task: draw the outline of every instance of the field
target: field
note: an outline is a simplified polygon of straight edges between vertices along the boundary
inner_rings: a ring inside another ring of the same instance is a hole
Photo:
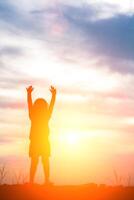
[[[83,185],[75,186],[53,186],[49,187],[47,186],[35,185],[31,186],[27,184],[23,184],[25,185],[1,185],[0,188],[0,200],[9,200],[38,200],[85,200],[89,199],[96,200],[133,200],[134,198],[134,187],[113,186],[100,185],[92,184]]]

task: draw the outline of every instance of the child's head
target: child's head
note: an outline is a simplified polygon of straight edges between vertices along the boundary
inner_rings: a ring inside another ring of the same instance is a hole
[[[39,99],[36,99],[33,105],[33,109],[34,113],[39,114],[47,114],[48,108],[48,104],[45,99],[41,98],[37,98]]]

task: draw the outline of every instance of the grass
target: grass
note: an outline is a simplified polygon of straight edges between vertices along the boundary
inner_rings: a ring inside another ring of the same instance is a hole
[[[24,184],[28,178],[27,176],[24,176],[22,172],[14,173],[12,175],[12,185],[4,184],[4,180],[5,180],[8,174],[5,166],[1,164],[0,169],[0,200],[54,200],[87,200],[91,199],[96,200],[134,200],[134,186],[130,186],[131,184],[131,176],[128,176],[125,180],[125,182],[127,186],[122,186],[124,180],[122,176],[118,174],[116,170],[113,170],[113,182],[114,186],[101,185],[93,184],[89,184],[73,186],[50,186],[50,187],[37,184],[32,185],[26,184]]]

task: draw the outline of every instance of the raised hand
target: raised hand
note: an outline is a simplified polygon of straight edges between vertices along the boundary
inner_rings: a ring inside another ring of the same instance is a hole
[[[26,89],[28,93],[33,93],[31,92],[35,89],[31,86],[30,86],[27,88]]]
[[[51,91],[52,95],[56,95],[56,87],[55,89],[52,85],[50,88],[50,93]]]
[[[55,89],[52,85],[50,88],[50,92],[52,93],[52,96],[49,107],[49,114],[48,112],[49,116],[48,114],[49,118],[50,119],[53,109],[56,97],[56,87]]]

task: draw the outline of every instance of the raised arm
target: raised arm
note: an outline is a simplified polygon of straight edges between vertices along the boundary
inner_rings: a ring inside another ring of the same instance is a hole
[[[30,87],[26,88],[27,92],[27,101],[28,105],[29,117],[31,119],[32,103],[32,98],[31,94],[33,90],[33,87],[32,86],[28,86]]]
[[[51,101],[49,107],[49,120],[52,114],[53,109],[56,97],[56,90],[52,85],[50,88],[50,91],[52,95]]]

